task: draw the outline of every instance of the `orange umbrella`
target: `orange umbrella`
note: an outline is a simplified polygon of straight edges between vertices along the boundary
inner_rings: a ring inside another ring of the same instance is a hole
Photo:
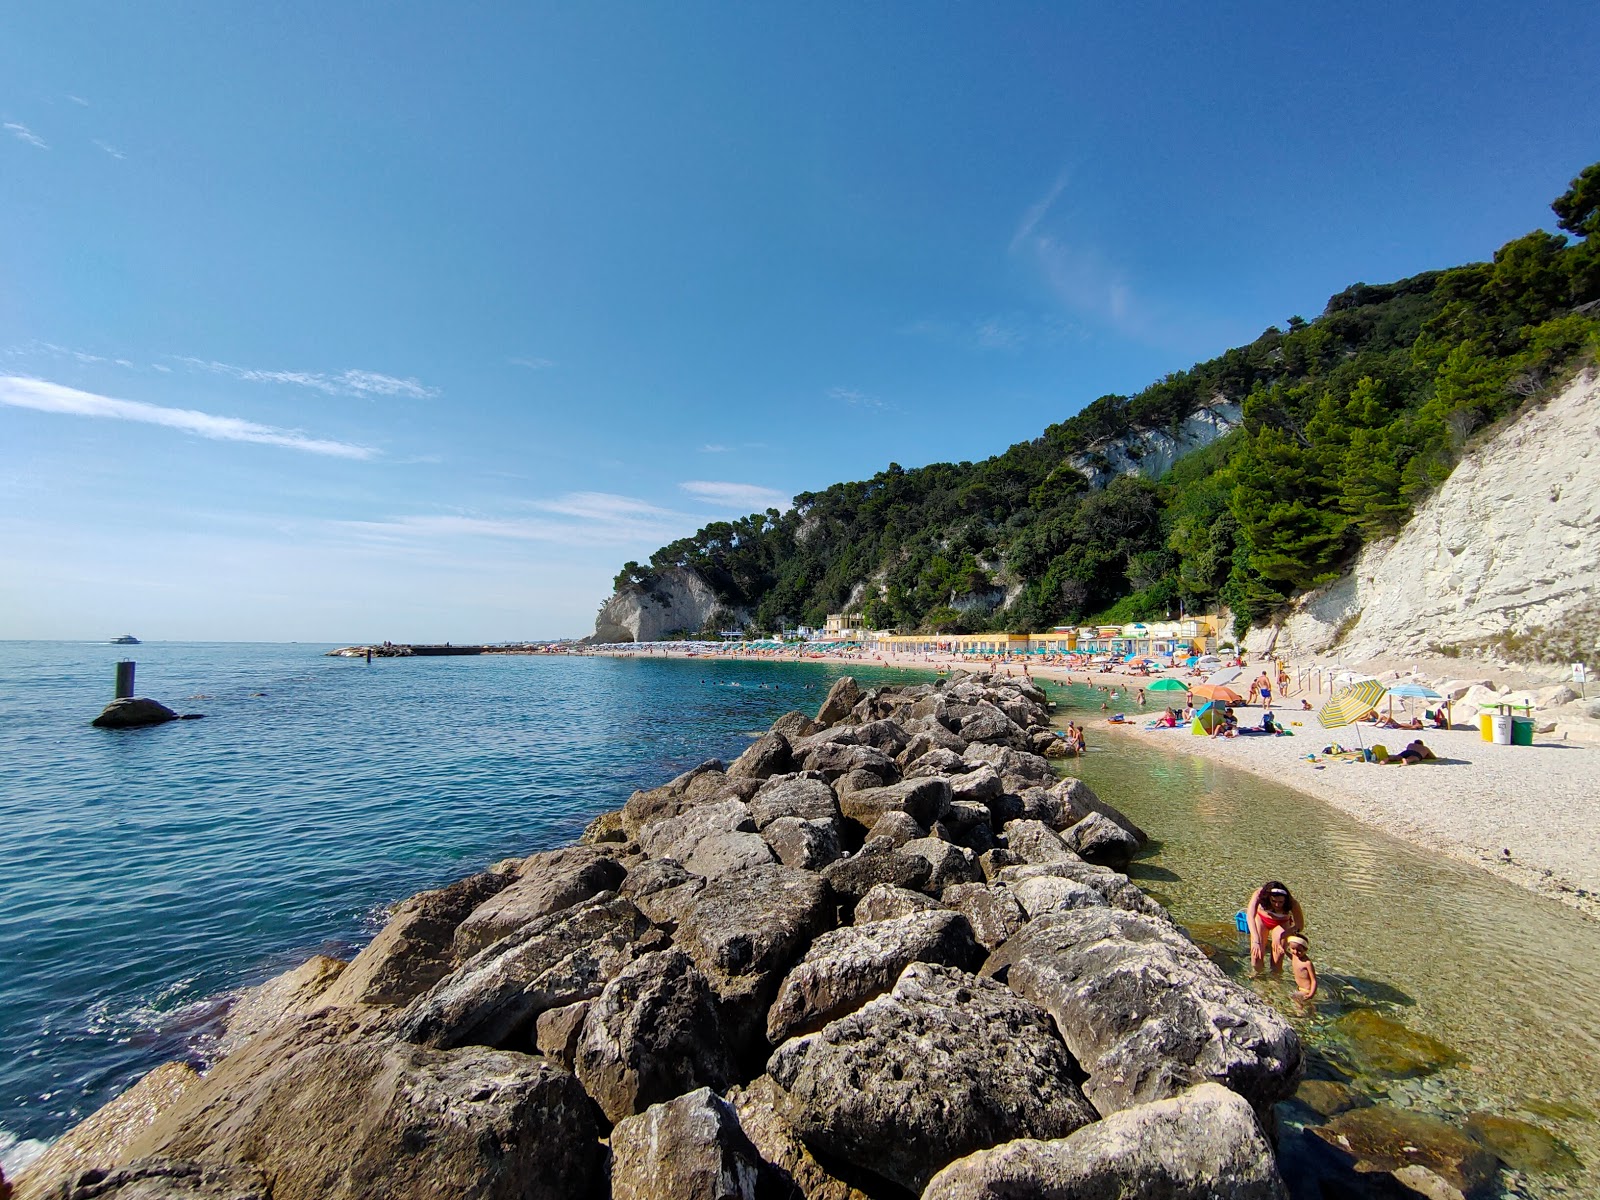
[[[1225,685],[1216,685],[1202,684],[1192,688],[1190,693],[1209,701],[1228,703],[1239,703],[1242,699],[1240,695]]]

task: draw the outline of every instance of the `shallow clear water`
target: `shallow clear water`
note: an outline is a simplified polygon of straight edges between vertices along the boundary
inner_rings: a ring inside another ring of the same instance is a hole
[[[1181,733],[1120,734],[1104,729],[1100,705],[1131,709],[1081,685],[1050,689],[1066,715],[1087,719],[1092,752],[1071,769],[1158,840],[1130,872],[1240,978],[1250,978],[1247,939],[1231,927],[1253,888],[1268,878],[1282,878],[1301,901],[1325,994],[1305,1005],[1280,978],[1252,982],[1294,1021],[1316,1051],[1310,1075],[1352,1080],[1370,1096],[1454,1120],[1482,1110],[1527,1120],[1557,1134],[1587,1166],[1581,1175],[1507,1175],[1509,1195],[1600,1196],[1600,925],[1553,901],[1380,833],[1299,792],[1176,750]],[[1399,1079],[1361,1072],[1352,1062],[1340,1019],[1358,1009],[1372,1009],[1451,1047],[1464,1061],[1421,1078]]]
[[[0,902],[0,1148],[14,1163],[24,1141],[53,1137],[159,1062],[203,1052],[224,995],[320,950],[340,955],[371,934],[385,905],[509,856],[570,841],[594,815],[708,757],[737,755],[755,732],[792,707],[814,710],[841,666],[496,656],[365,661],[324,657],[325,646],[148,644],[137,646],[0,642],[0,827],[5,830]],[[138,692],[207,718],[144,730],[103,732],[87,724],[111,696],[116,659],[138,662]],[[902,676],[868,668],[852,672],[865,679]]]

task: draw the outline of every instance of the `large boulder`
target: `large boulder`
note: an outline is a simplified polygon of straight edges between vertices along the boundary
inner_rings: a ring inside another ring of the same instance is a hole
[[[957,884],[978,882],[983,877],[975,853],[968,848],[932,836],[908,841],[899,848],[903,854],[921,858],[929,863],[930,870],[929,877],[922,886],[931,895],[940,895],[946,887]]]
[[[456,961],[464,961],[524,924],[587,900],[603,891],[615,890],[627,874],[625,868],[610,855],[590,846],[574,846],[533,855],[520,868],[517,881],[499,891],[472,911],[455,930],[454,943]]]
[[[159,702],[149,698],[118,698],[107,704],[100,714],[90,722],[93,727],[116,729],[138,728],[170,722],[179,718],[179,714]]]
[[[798,960],[812,940],[833,923],[834,905],[830,888],[822,877],[807,871],[772,863],[711,882],[694,898],[679,927],[676,940],[708,980],[720,999],[725,1034],[738,1057],[765,1051],[765,1016],[784,974]]]
[[[867,721],[857,727],[855,733],[859,744],[876,748],[893,757],[898,755],[908,747],[912,737],[897,721],[885,719]]]
[[[721,761],[713,759],[702,763],[665,784],[653,789],[635,791],[624,805],[622,821],[624,831],[629,838],[637,838],[640,829],[647,824],[676,816],[686,810],[704,802],[727,794],[730,787],[738,783],[755,784],[753,780],[729,780]]]
[[[853,677],[846,675],[835,681],[816,716],[816,724],[823,726],[833,725],[848,716],[862,696],[861,690]]]
[[[854,910],[853,919],[855,924],[887,920],[917,912],[936,911],[943,907],[940,902],[923,893],[889,884],[878,884],[869,889],[858,901]]]
[[[928,836],[928,830],[906,813],[896,810],[883,813],[868,830],[864,841],[873,841],[884,838],[895,848],[903,847],[908,842]]]
[[[775,1178],[780,1194],[804,1200],[870,1200],[867,1195],[832,1175],[816,1158],[778,1110],[777,1100],[781,1093],[769,1076],[762,1075],[745,1086],[729,1089],[726,1100],[734,1108],[743,1129]]]
[[[540,1057],[474,1047],[445,1052],[385,1037],[353,1037],[351,1028],[310,1018],[289,1021],[223,1060],[130,1147],[130,1155],[253,1164],[271,1177],[273,1200],[426,1200],[445,1195],[474,1195],[485,1199],[584,1195],[599,1182],[602,1168],[593,1111],[576,1078]]]
[[[348,965],[344,962],[321,954],[313,956],[298,966],[242,993],[229,1013],[218,1046],[218,1054],[231,1054],[247,1040],[292,1015],[305,1015],[323,1006],[322,998]]]
[[[812,718],[795,709],[779,717],[770,727],[772,731],[784,734],[792,744],[795,740],[809,737],[822,729]]]
[[[1215,1081],[1240,1093],[1264,1118],[1273,1104],[1293,1094],[1303,1067],[1301,1042],[1292,1028],[1268,1003],[1229,979],[1170,923],[1111,908],[1090,907],[1054,912],[1031,921],[985,963],[984,974],[1004,975],[1011,989],[1049,1011],[1060,1034],[1090,1076],[1083,1089],[1102,1114],[1173,1096],[1198,1082]]]
[[[1019,902],[1007,887],[975,882],[952,885],[944,890],[941,898],[948,907],[966,917],[977,942],[991,952],[995,950],[1017,932],[1029,919]]]
[[[686,954],[676,948],[642,955],[613,978],[589,1008],[574,1057],[576,1076],[612,1123],[702,1086],[722,1091],[734,1074],[710,985]]]
[[[673,858],[649,859],[632,869],[619,889],[619,893],[630,900],[654,923],[668,930],[674,929],[695,896],[705,886],[705,878],[690,872]]]
[[[1004,826],[1003,831],[1006,847],[1023,861],[1029,863],[1041,863],[1081,861],[1056,831],[1042,821],[1034,820],[1013,820]]]
[[[760,834],[777,858],[785,865],[818,872],[838,859],[843,853],[837,823],[832,820],[804,819],[785,815],[769,823]]]
[[[1107,866],[1125,866],[1140,849],[1140,840],[1099,812],[1090,814],[1066,830],[1061,837],[1066,846],[1085,861]]]
[[[830,864],[821,874],[834,891],[847,900],[858,899],[881,883],[912,890],[922,889],[932,869],[926,859],[901,852],[889,837],[874,837],[868,839],[857,853]]]
[[[842,814],[869,831],[883,813],[894,811],[904,813],[925,828],[931,826],[951,800],[952,790],[949,781],[941,777],[908,780],[881,787],[851,792],[839,797]]]
[[[770,779],[765,782],[750,802],[750,813],[757,829],[762,830],[780,817],[791,817],[808,820],[836,820],[840,815],[837,800],[831,787],[819,776],[793,774]]]
[[[1135,1200],[1286,1200],[1286,1191],[1277,1171],[1274,1154],[1247,1102],[1229,1090],[1207,1082],[1172,1098],[1118,1112],[1057,1140],[1019,1139],[953,1162],[931,1180],[921,1200],[1010,1200],[1023,1196],[1049,1200],[1086,1200],[1101,1197]]]
[[[1106,906],[1106,901],[1099,891],[1075,880],[1054,875],[1039,874],[1008,885],[1011,893],[1031,920],[1052,912]]]
[[[921,778],[939,776],[951,777],[961,775],[969,769],[967,763],[954,750],[933,746],[927,734],[919,734],[898,759],[904,778]],[[921,752],[913,758],[904,757],[915,747],[921,747]]]
[[[792,759],[790,743],[787,737],[781,732],[774,730],[760,737],[727,768],[727,775],[732,778],[745,778],[765,780],[775,775],[781,775],[791,769]]]
[[[816,772],[830,783],[859,770],[876,777],[881,785],[899,780],[899,772],[892,758],[876,748],[838,742],[825,742],[817,745],[806,754],[802,764],[807,772]]]
[[[959,735],[970,743],[1022,744],[1023,732],[1004,712],[984,702],[973,711],[962,717],[958,729]]]
[[[323,994],[325,1004],[389,1006],[403,1004],[426,991],[451,971],[454,965],[454,937],[457,927],[470,913],[513,882],[515,875],[509,872],[484,871],[443,888],[419,893],[397,906],[383,929],[353,960]]]
[[[205,1164],[172,1159],[153,1158],[110,1169],[98,1169],[87,1172],[55,1194],[57,1200],[271,1200],[271,1189],[265,1176],[255,1168],[230,1164]],[[7,1196],[7,1190],[0,1186],[0,1200]]]
[[[1094,813],[1103,816],[1136,838],[1141,848],[1149,840],[1144,831],[1117,808],[1105,802],[1081,779],[1069,777],[1059,781],[1050,791],[1062,808],[1059,827],[1066,827]]]
[[[1078,1069],[1042,1011],[998,984],[949,967],[920,963],[909,965],[889,993],[812,1034],[785,1042],[769,1059],[769,1073],[782,1091],[779,1102],[782,1113],[815,1154],[846,1165],[863,1179],[875,1176],[917,1193],[944,1164],[978,1150],[1022,1137],[1061,1138],[1097,1118],[1074,1082]]]
[[[598,996],[606,983],[638,955],[664,946],[666,939],[629,900],[606,892],[582,904],[529,923],[471,958],[400,1013],[395,1027],[405,1039],[439,1048],[478,1045],[522,1048],[531,1044],[534,1021],[544,1011]]]
[[[767,1039],[775,1045],[795,1035],[813,1031],[888,991],[912,962],[936,963],[975,972],[986,958],[965,918],[954,911],[924,911],[837,929],[819,936],[783,981],[767,1018]]]
[[[63,1188],[89,1169],[110,1167],[128,1160],[132,1146],[162,1114],[176,1106],[183,1096],[200,1082],[200,1076],[186,1064],[175,1062],[159,1065],[118,1096],[107,1102],[55,1141],[15,1179],[15,1200],[39,1200],[60,1195]]]
[[[694,872],[690,860],[699,844],[707,838],[722,834],[740,832],[755,833],[755,824],[748,805],[734,798],[709,800],[679,814],[649,822],[641,826],[636,836],[642,850],[651,858],[673,858]]]
[[[756,1200],[762,1189],[764,1163],[744,1133],[731,1105],[704,1087],[644,1111],[617,1124],[611,1135],[611,1195],[614,1200]]]

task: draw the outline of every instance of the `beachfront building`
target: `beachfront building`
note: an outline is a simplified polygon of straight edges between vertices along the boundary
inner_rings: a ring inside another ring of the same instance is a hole
[[[820,640],[835,642],[865,640],[869,632],[865,627],[863,618],[860,613],[827,614]]]
[[[870,646],[883,652],[907,655],[953,654],[962,656],[1047,655],[1072,654],[1123,659],[1145,656],[1162,660],[1214,651],[1218,639],[1219,619],[1209,615],[1173,621],[1078,627],[1061,626],[1039,634],[980,633],[972,634],[864,634]]]

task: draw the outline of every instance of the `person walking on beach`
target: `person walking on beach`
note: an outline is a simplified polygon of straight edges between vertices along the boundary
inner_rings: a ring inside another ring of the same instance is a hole
[[[1272,692],[1272,682],[1267,672],[1263,669],[1254,686],[1259,695],[1263,707],[1270,708]]]
[[[1301,934],[1305,927],[1304,912],[1282,881],[1269,880],[1253,892],[1245,908],[1246,923],[1249,933],[1252,968],[1260,970],[1269,955],[1272,971],[1281,970],[1285,949],[1284,940],[1292,935]]]

